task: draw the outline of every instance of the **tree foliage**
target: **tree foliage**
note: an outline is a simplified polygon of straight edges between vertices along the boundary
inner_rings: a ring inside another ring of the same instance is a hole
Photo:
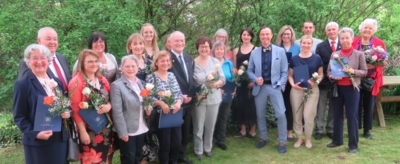
[[[195,42],[200,36],[207,36],[212,37],[218,28],[224,28],[228,31],[231,49],[241,45],[239,35],[242,29],[246,27],[251,27],[256,35],[261,26],[271,26],[275,35],[283,25],[292,25],[298,37],[302,36],[301,29],[304,21],[309,20],[314,21],[316,29],[314,36],[326,40],[325,25],[331,21],[337,21],[341,27],[351,27],[356,31],[356,35],[360,35],[358,28],[359,23],[367,18],[376,18],[381,26],[374,35],[385,42],[389,52],[398,56],[400,24],[400,7],[395,0],[289,0],[282,1],[278,0],[173,0],[166,1],[162,0],[106,0],[102,1],[76,0],[3,0],[0,5],[0,67],[0,102],[4,102],[0,107],[9,107],[12,102],[13,82],[17,79],[18,67],[18,61],[22,58],[24,48],[30,44],[37,43],[37,31],[42,27],[48,26],[56,29],[59,39],[59,46],[58,51],[68,57],[71,66],[76,60],[80,51],[87,47],[87,39],[94,31],[102,32],[107,38],[109,52],[113,54],[119,59],[126,54],[125,46],[128,38],[132,33],[140,31],[141,25],[147,22],[153,24],[158,34],[160,48],[162,46],[162,41],[166,35],[176,30],[184,32],[186,36],[186,47],[185,51],[192,55],[196,55]],[[257,37],[252,41],[257,46],[261,45]]]

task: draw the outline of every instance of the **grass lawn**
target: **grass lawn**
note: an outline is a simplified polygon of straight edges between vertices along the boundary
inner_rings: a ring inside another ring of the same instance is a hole
[[[197,163],[221,163],[227,164],[258,163],[400,163],[400,115],[387,115],[386,120],[387,128],[380,128],[375,120],[372,132],[373,140],[368,140],[364,138],[360,137],[358,154],[349,154],[347,145],[349,139],[345,138],[344,142],[345,146],[341,146],[337,148],[327,148],[326,145],[330,143],[330,139],[324,136],[322,140],[316,140],[312,138],[313,147],[310,149],[305,148],[304,144],[299,148],[293,148],[294,141],[287,141],[287,153],[283,154],[278,154],[277,128],[272,128],[268,130],[269,135],[268,144],[264,147],[260,149],[254,148],[258,141],[258,134],[255,139],[234,138],[233,134],[229,134],[226,143],[228,150],[224,151],[216,147],[213,148],[214,159],[204,156],[205,160],[200,162],[196,159],[193,149],[193,143],[190,143],[187,149],[187,157]],[[15,164],[24,163],[24,154],[22,145],[19,146],[6,148],[0,151],[0,163],[9,164]],[[113,163],[119,163],[119,152],[115,153]],[[345,128],[345,135],[347,135],[347,128]],[[360,136],[363,133],[360,129]]]

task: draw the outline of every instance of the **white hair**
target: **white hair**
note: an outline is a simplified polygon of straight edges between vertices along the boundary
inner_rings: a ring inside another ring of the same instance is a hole
[[[39,29],[38,33],[38,37],[36,38],[41,38],[42,35],[44,31],[49,30],[54,30],[52,31],[56,32],[53,28],[49,27],[44,27],[40,29]]]
[[[222,56],[225,56],[227,52],[227,50],[224,43],[220,41],[218,41],[214,43],[212,47],[212,54],[215,58],[215,50],[217,46],[223,46],[224,50],[224,55]]]
[[[365,19],[362,23],[361,21],[361,24],[359,26],[359,28],[360,32],[362,28],[367,24],[372,24],[374,27],[374,32],[376,32],[378,28],[378,23],[376,19],[370,18]]]
[[[170,40],[173,41],[173,36],[176,34],[182,34],[184,38],[185,41],[185,36],[183,32],[179,31],[175,31],[173,32],[172,32],[170,36]]]
[[[326,25],[325,30],[326,32],[328,29],[328,27],[334,25],[339,29],[339,24],[337,22],[331,21],[333,22],[330,22]]]
[[[25,49],[24,54],[24,60],[26,64],[28,67],[29,68],[30,68],[29,63],[30,59],[30,55],[35,51],[33,50],[37,50],[42,54],[46,56],[47,59],[48,57],[49,62],[49,66],[52,63],[53,59],[53,58],[49,49],[46,47],[42,45],[36,44],[31,44]]]
[[[351,38],[354,38],[354,32],[351,28],[347,27],[343,27],[345,28],[340,29],[339,34],[340,35],[343,33],[348,32],[350,34]]]
[[[121,60],[121,67],[123,67],[123,66],[127,60],[134,60],[139,68],[139,61],[137,57],[133,55],[128,55],[124,56]]]

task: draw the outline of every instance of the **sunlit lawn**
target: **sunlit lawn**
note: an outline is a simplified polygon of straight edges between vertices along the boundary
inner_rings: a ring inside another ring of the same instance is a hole
[[[214,158],[209,158],[205,156],[205,160],[201,162],[196,159],[193,149],[193,143],[190,144],[187,150],[187,157],[197,163],[224,163],[228,164],[255,163],[400,163],[400,115],[390,115],[386,117],[387,128],[379,128],[375,119],[374,128],[371,132],[373,136],[373,140],[368,140],[361,137],[359,141],[359,147],[357,155],[348,153],[347,140],[345,136],[345,146],[341,146],[337,148],[327,148],[326,145],[332,141],[325,136],[320,140],[312,139],[313,147],[310,149],[305,148],[304,144],[299,148],[293,148],[294,141],[287,141],[287,153],[283,154],[278,154],[277,128],[272,128],[268,130],[269,134],[268,144],[264,148],[256,149],[255,146],[258,141],[258,135],[253,139],[235,138],[230,133],[226,143],[228,150],[224,151],[215,146],[213,149]],[[6,148],[0,151],[0,163],[9,164],[13,164],[24,163],[24,154],[22,145],[17,147]],[[119,152],[116,152],[113,163],[119,163]],[[347,135],[347,129],[345,128],[345,135]],[[362,136],[362,130],[360,130],[360,136]]]

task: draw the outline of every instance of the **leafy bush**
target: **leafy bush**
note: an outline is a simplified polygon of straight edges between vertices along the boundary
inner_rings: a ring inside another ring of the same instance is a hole
[[[0,148],[2,148],[15,145],[16,144],[22,143],[22,133],[19,128],[15,125],[12,115],[7,115],[6,118],[6,122],[5,126],[1,126],[0,129]]]

